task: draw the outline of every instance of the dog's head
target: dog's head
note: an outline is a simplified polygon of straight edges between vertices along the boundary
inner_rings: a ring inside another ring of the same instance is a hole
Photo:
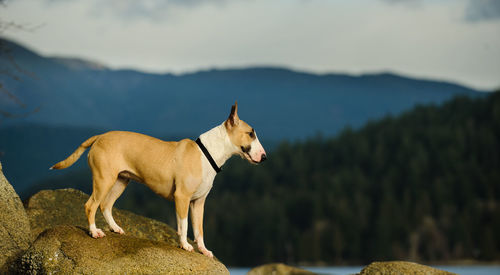
[[[224,124],[231,142],[238,148],[238,154],[243,158],[247,159],[250,163],[255,164],[263,162],[267,159],[266,153],[263,147],[259,141],[256,133],[254,129],[245,122],[239,119],[237,112],[238,109],[237,102],[234,103],[236,104],[232,106],[230,115]]]

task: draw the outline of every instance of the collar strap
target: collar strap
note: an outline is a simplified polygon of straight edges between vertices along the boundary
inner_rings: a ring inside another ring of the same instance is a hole
[[[196,142],[201,150],[204,154],[207,159],[210,163],[214,170],[218,173],[221,171],[221,168],[218,167],[215,161],[210,154],[206,148],[202,143],[199,137],[196,141]]]

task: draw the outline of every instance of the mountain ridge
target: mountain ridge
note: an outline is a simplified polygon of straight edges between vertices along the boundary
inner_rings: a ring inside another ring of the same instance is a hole
[[[0,80],[6,90],[12,91],[29,110],[40,109],[36,114],[13,120],[4,120],[4,126],[29,122],[56,125],[71,125],[107,129],[127,129],[132,131],[149,132],[161,136],[190,132],[203,132],[221,123],[228,115],[230,106],[237,100],[240,104],[240,116],[256,128],[259,134],[273,140],[306,138],[320,132],[326,135],[333,135],[346,126],[359,127],[368,121],[388,115],[395,115],[418,104],[438,104],[456,95],[482,96],[477,90],[446,82],[416,79],[391,73],[353,75],[343,74],[316,74],[272,66],[228,69],[212,69],[176,75],[169,73],[164,74],[148,73],[130,69],[114,70],[93,61],[75,58],[45,57],[25,47],[7,40],[0,40],[4,48],[11,48],[0,55],[0,69],[14,73],[18,79],[14,79],[8,75],[0,74]],[[0,110],[14,113],[19,112],[20,107],[11,102],[4,94],[0,94]],[[25,75],[19,68],[30,73]]]
[[[4,48],[9,49],[9,48],[20,49],[25,52],[32,54],[39,58],[45,58],[68,68],[80,67],[86,67],[93,69],[112,71],[134,72],[144,74],[160,76],[174,76],[178,77],[202,74],[213,72],[225,72],[251,70],[269,70],[284,71],[293,73],[317,76],[321,77],[340,76],[351,78],[378,77],[384,77],[389,76],[409,80],[413,80],[443,83],[467,88],[468,89],[484,92],[492,92],[492,91],[481,89],[477,89],[465,84],[461,84],[451,80],[435,78],[411,76],[400,73],[390,70],[383,70],[372,72],[353,73],[341,72],[316,72],[289,67],[276,65],[266,65],[232,66],[222,67],[216,66],[204,69],[193,70],[176,73],[167,71],[163,72],[147,72],[147,70],[142,70],[138,68],[131,68],[127,67],[114,69],[99,61],[76,56],[44,55],[38,54],[35,49],[12,40],[0,36],[0,44],[4,44]]]

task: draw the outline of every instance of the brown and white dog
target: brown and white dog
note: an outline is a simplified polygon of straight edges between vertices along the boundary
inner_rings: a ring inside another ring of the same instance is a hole
[[[254,164],[264,161],[267,157],[264,149],[258,139],[254,129],[237,116],[237,103],[235,103],[228,118],[220,125],[202,134],[196,142],[189,139],[184,139],[178,142],[168,142],[138,133],[119,131],[113,131],[91,137],[84,142],[66,159],[54,165],[50,169],[63,169],[73,165],[87,148],[91,146],[88,156],[88,163],[92,171],[93,181],[93,192],[85,206],[85,211],[88,219],[90,235],[95,238],[100,238],[105,236],[104,232],[95,226],[95,214],[99,206],[112,231],[121,234],[125,232],[117,225],[112,216],[112,208],[115,201],[123,192],[131,179],[145,184],[155,192],[165,198],[175,201],[177,224],[181,247],[191,252],[194,248],[187,242],[188,220],[188,212],[191,207],[191,218],[195,240],[200,251],[206,256],[213,257],[213,253],[205,247],[203,239],[203,216],[205,199],[212,187],[213,181],[220,167],[233,155],[237,154]]]

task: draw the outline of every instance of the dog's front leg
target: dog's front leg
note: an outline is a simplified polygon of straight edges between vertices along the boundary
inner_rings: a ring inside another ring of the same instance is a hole
[[[177,232],[179,236],[180,246],[184,249],[188,251],[193,251],[192,245],[187,242],[188,220],[187,222],[189,207],[190,197],[185,195],[180,192],[176,191],[174,195],[175,205],[176,208],[177,226],[178,229]]]
[[[194,235],[199,251],[203,253],[204,255],[209,257],[213,257],[213,253],[206,248],[204,243],[203,236],[203,223],[204,205],[206,196],[203,197],[196,200],[190,202],[191,210],[191,217]]]

